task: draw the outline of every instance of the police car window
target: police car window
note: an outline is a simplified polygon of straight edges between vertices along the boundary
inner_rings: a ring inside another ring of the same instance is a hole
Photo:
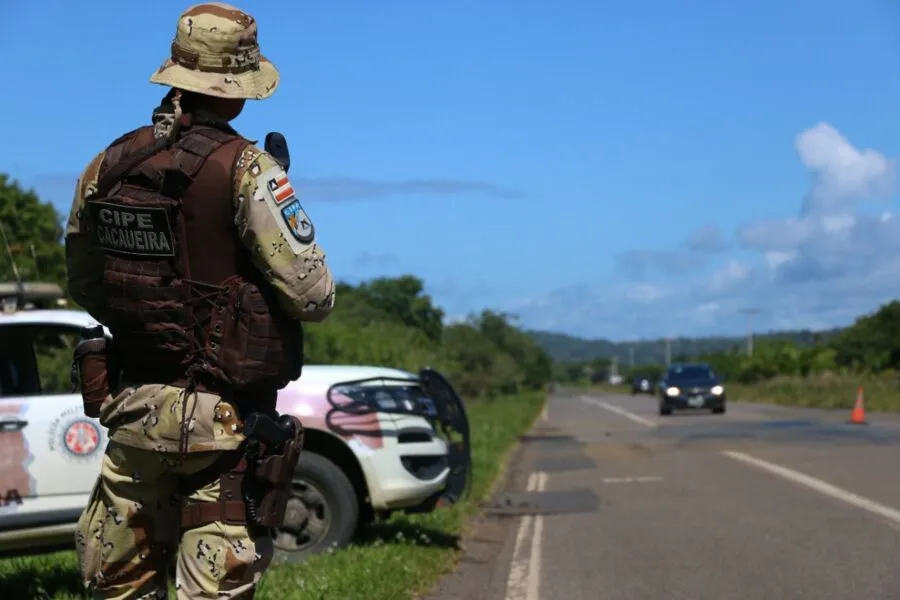
[[[0,393],[3,397],[60,394],[71,393],[71,381],[70,377],[72,354],[80,333],[78,329],[72,327],[49,325],[6,325],[0,328]]]
[[[26,396],[39,393],[40,386],[35,365],[33,350],[21,327],[3,326],[0,330],[0,397]]]
[[[60,327],[35,327],[32,331],[32,341],[37,364],[37,368],[43,394],[63,394],[71,392],[71,363],[74,349],[79,340],[80,330],[72,327]]]

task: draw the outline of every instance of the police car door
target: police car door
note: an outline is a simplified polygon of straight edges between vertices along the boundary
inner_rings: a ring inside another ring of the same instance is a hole
[[[52,323],[9,322],[0,324],[0,492],[4,496],[0,506],[0,525],[12,527],[44,524],[48,520],[67,520],[84,506],[98,472],[105,443],[105,435],[97,420],[84,417],[80,394],[71,392],[70,371],[72,353],[80,332],[79,327]],[[22,506],[17,518],[9,512],[15,504]],[[23,519],[36,522],[17,522]]]

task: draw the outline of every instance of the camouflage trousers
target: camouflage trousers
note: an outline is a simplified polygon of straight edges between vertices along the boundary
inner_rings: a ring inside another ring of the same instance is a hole
[[[266,531],[252,532],[245,526],[216,522],[181,531],[179,522],[180,506],[184,500],[217,501],[219,496],[219,479],[211,477],[188,490],[180,489],[186,479],[211,466],[227,452],[233,455],[235,450],[190,453],[183,459],[177,454],[140,449],[110,441],[104,455],[100,474],[92,492],[90,500],[77,525],[76,544],[85,586],[93,590],[94,599],[168,599],[168,574],[176,553],[175,586],[177,600],[234,598],[246,600],[252,598],[257,582],[271,561],[273,552],[272,542]]]

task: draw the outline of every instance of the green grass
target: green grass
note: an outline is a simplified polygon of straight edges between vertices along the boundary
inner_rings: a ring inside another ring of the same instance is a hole
[[[754,385],[726,384],[730,399],[790,406],[851,409],[855,401],[858,386],[863,387],[865,406],[867,410],[890,412],[900,412],[900,390],[896,378],[869,376],[831,375],[819,375],[806,378],[794,377],[777,377]]]
[[[330,554],[317,556],[300,565],[275,565],[265,574],[256,597],[261,600],[315,600],[329,598],[380,600],[412,599],[431,588],[441,575],[452,570],[459,556],[459,540],[470,518],[478,512],[478,506],[488,495],[518,437],[531,426],[544,404],[544,394],[533,393],[470,404],[468,408],[472,431],[474,478],[471,500],[431,514],[401,517],[363,529],[353,546]],[[78,569],[74,552],[60,553],[0,560],[0,588],[6,598],[45,600],[66,600],[90,598],[80,590]]]

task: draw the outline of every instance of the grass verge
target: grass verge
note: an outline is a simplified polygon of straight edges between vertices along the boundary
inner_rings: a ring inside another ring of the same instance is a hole
[[[816,375],[805,378],[793,376],[779,376],[769,380],[750,385],[729,382],[725,383],[729,401],[744,401],[787,406],[843,409],[850,410],[854,404],[858,387],[863,386],[865,405],[867,410],[886,412],[900,412],[900,387],[895,377],[881,377],[869,375]],[[590,388],[596,391],[621,394],[630,394],[630,387],[621,385],[598,384]]]
[[[256,597],[261,600],[316,600],[328,598],[342,598],[348,600],[395,600],[416,598],[431,588],[441,575],[453,569],[459,553],[459,540],[470,518],[478,512],[478,504],[486,498],[508,455],[518,439],[533,423],[544,404],[545,394],[532,393],[471,404],[468,409],[472,432],[474,475],[472,498],[468,501],[428,515],[398,516],[388,521],[364,529],[352,547],[329,554],[318,556],[301,565],[279,565],[271,568],[264,577]],[[61,552],[50,554],[0,560],[0,586],[7,598],[43,600],[70,600],[90,598],[80,590],[78,569],[74,552]]]
[[[851,409],[855,401],[858,386],[862,386],[866,408],[873,411],[900,412],[900,392],[896,379],[870,376],[830,375],[819,375],[806,378],[794,377],[778,377],[752,385],[726,384],[730,399],[790,406]]]

